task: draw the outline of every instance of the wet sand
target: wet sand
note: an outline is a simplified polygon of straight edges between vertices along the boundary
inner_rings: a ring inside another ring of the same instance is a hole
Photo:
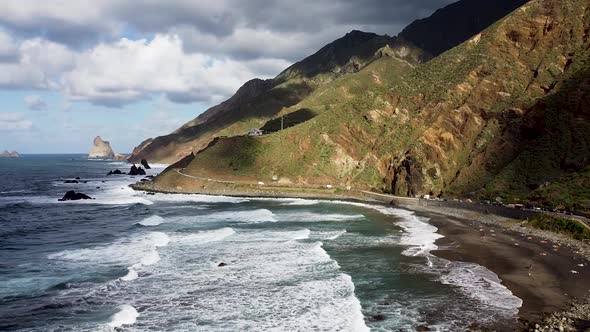
[[[504,285],[523,301],[519,314],[520,318],[527,321],[539,321],[547,313],[568,309],[572,301],[586,299],[590,294],[590,262],[573,248],[567,246],[560,242],[529,235],[504,228],[501,222],[497,226],[474,219],[466,219],[446,216],[441,214],[421,212],[430,219],[430,223],[439,228],[439,233],[446,236],[436,242],[440,248],[432,253],[444,259],[477,263],[495,272],[502,280]]]

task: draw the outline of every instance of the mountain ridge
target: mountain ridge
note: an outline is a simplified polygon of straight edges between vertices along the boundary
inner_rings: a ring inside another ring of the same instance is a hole
[[[207,146],[215,137],[240,135],[246,134],[250,129],[262,127],[268,121],[279,116],[283,109],[296,104],[304,99],[317,89],[341,77],[357,72],[372,62],[384,56],[398,58],[405,61],[392,63],[398,66],[413,66],[431,59],[432,55],[415,45],[416,41],[423,40],[423,48],[431,49],[432,44],[431,31],[422,31],[413,27],[436,25],[436,21],[440,19],[441,9],[429,17],[415,22],[409,26],[405,33],[392,37],[354,30],[323,47],[315,53],[292,65],[272,79],[265,80],[255,79],[248,81],[229,99],[213,107],[169,134],[152,139],[149,143],[138,145],[129,159],[134,162],[144,159],[162,162],[174,162],[191,153],[199,151]],[[510,10],[520,4],[525,0],[501,0],[503,6],[493,11],[478,11],[476,16],[479,24],[465,25],[458,35],[455,31],[444,37],[455,42],[464,40],[480,31],[482,26],[490,23],[496,18],[508,14]],[[451,14],[458,10],[466,12],[464,7],[471,8],[474,0],[462,0],[452,5]],[[416,29],[419,33],[408,33]],[[451,42],[445,50],[453,46]],[[437,30],[445,30],[437,26]]]
[[[191,175],[264,181],[276,177],[287,183],[314,185],[338,184],[377,190],[403,196],[419,196],[425,194],[448,197],[503,198],[510,201],[541,200],[537,196],[553,194],[560,197],[549,199],[544,203],[586,210],[590,208],[590,193],[579,188],[590,159],[590,120],[589,101],[590,17],[588,4],[581,0],[569,0],[558,3],[548,0],[533,0],[462,44],[426,63],[400,73],[394,70],[394,58],[378,59],[357,73],[347,75],[321,88],[288,111],[306,108],[319,111],[316,117],[291,128],[261,137],[235,137],[221,140],[197,154],[184,171]],[[584,193],[573,202],[569,193],[574,189]]]

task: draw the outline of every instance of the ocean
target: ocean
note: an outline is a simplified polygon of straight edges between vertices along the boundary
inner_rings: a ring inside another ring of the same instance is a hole
[[[322,200],[241,198],[198,195],[149,194],[131,190],[127,185],[143,178],[124,175],[105,176],[111,170],[129,171],[129,165],[119,161],[89,160],[83,155],[26,155],[18,159],[0,159],[0,330],[7,331],[398,331],[414,331],[422,325],[441,331],[456,331],[472,325],[511,329],[522,302],[503,286],[494,273],[476,264],[443,260],[432,255],[438,235],[425,217],[384,205]],[[69,190],[84,192],[95,200],[57,202]],[[166,165],[154,165],[148,174],[160,173]],[[80,176],[79,183],[63,183]]]

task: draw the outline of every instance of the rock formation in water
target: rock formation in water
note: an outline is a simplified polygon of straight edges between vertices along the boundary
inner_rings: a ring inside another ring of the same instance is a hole
[[[129,175],[135,176],[136,175],[146,175],[146,174],[145,170],[141,167],[137,167],[134,165],[132,165],[128,174]]]
[[[76,192],[72,190],[67,192],[66,192],[64,196],[60,199],[58,199],[58,201],[79,200],[84,200],[93,199],[87,195],[83,193],[76,193]]]
[[[113,170],[115,171],[109,171],[107,175],[107,176],[112,175],[120,175],[127,174],[123,172],[118,169]]]
[[[146,169],[151,169],[151,168],[148,163],[146,159],[142,159],[141,162],[141,163],[144,167]]]
[[[19,153],[16,151],[8,152],[10,151],[5,150],[4,151],[0,153],[0,157],[9,158],[16,158],[20,157]]]
[[[107,141],[102,140],[101,136],[97,136],[93,142],[93,146],[90,153],[88,157],[90,158],[111,159],[115,159],[115,154],[112,149],[110,143]]]

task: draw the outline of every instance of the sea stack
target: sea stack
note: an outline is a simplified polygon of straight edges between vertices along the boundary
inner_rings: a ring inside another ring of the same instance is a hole
[[[93,142],[93,146],[90,153],[88,157],[90,158],[113,159],[115,158],[115,154],[112,149],[109,142],[104,140],[98,135]]]
[[[4,151],[0,153],[0,157],[9,158],[16,158],[20,157],[19,153],[16,151],[8,152],[10,151],[5,150]]]

